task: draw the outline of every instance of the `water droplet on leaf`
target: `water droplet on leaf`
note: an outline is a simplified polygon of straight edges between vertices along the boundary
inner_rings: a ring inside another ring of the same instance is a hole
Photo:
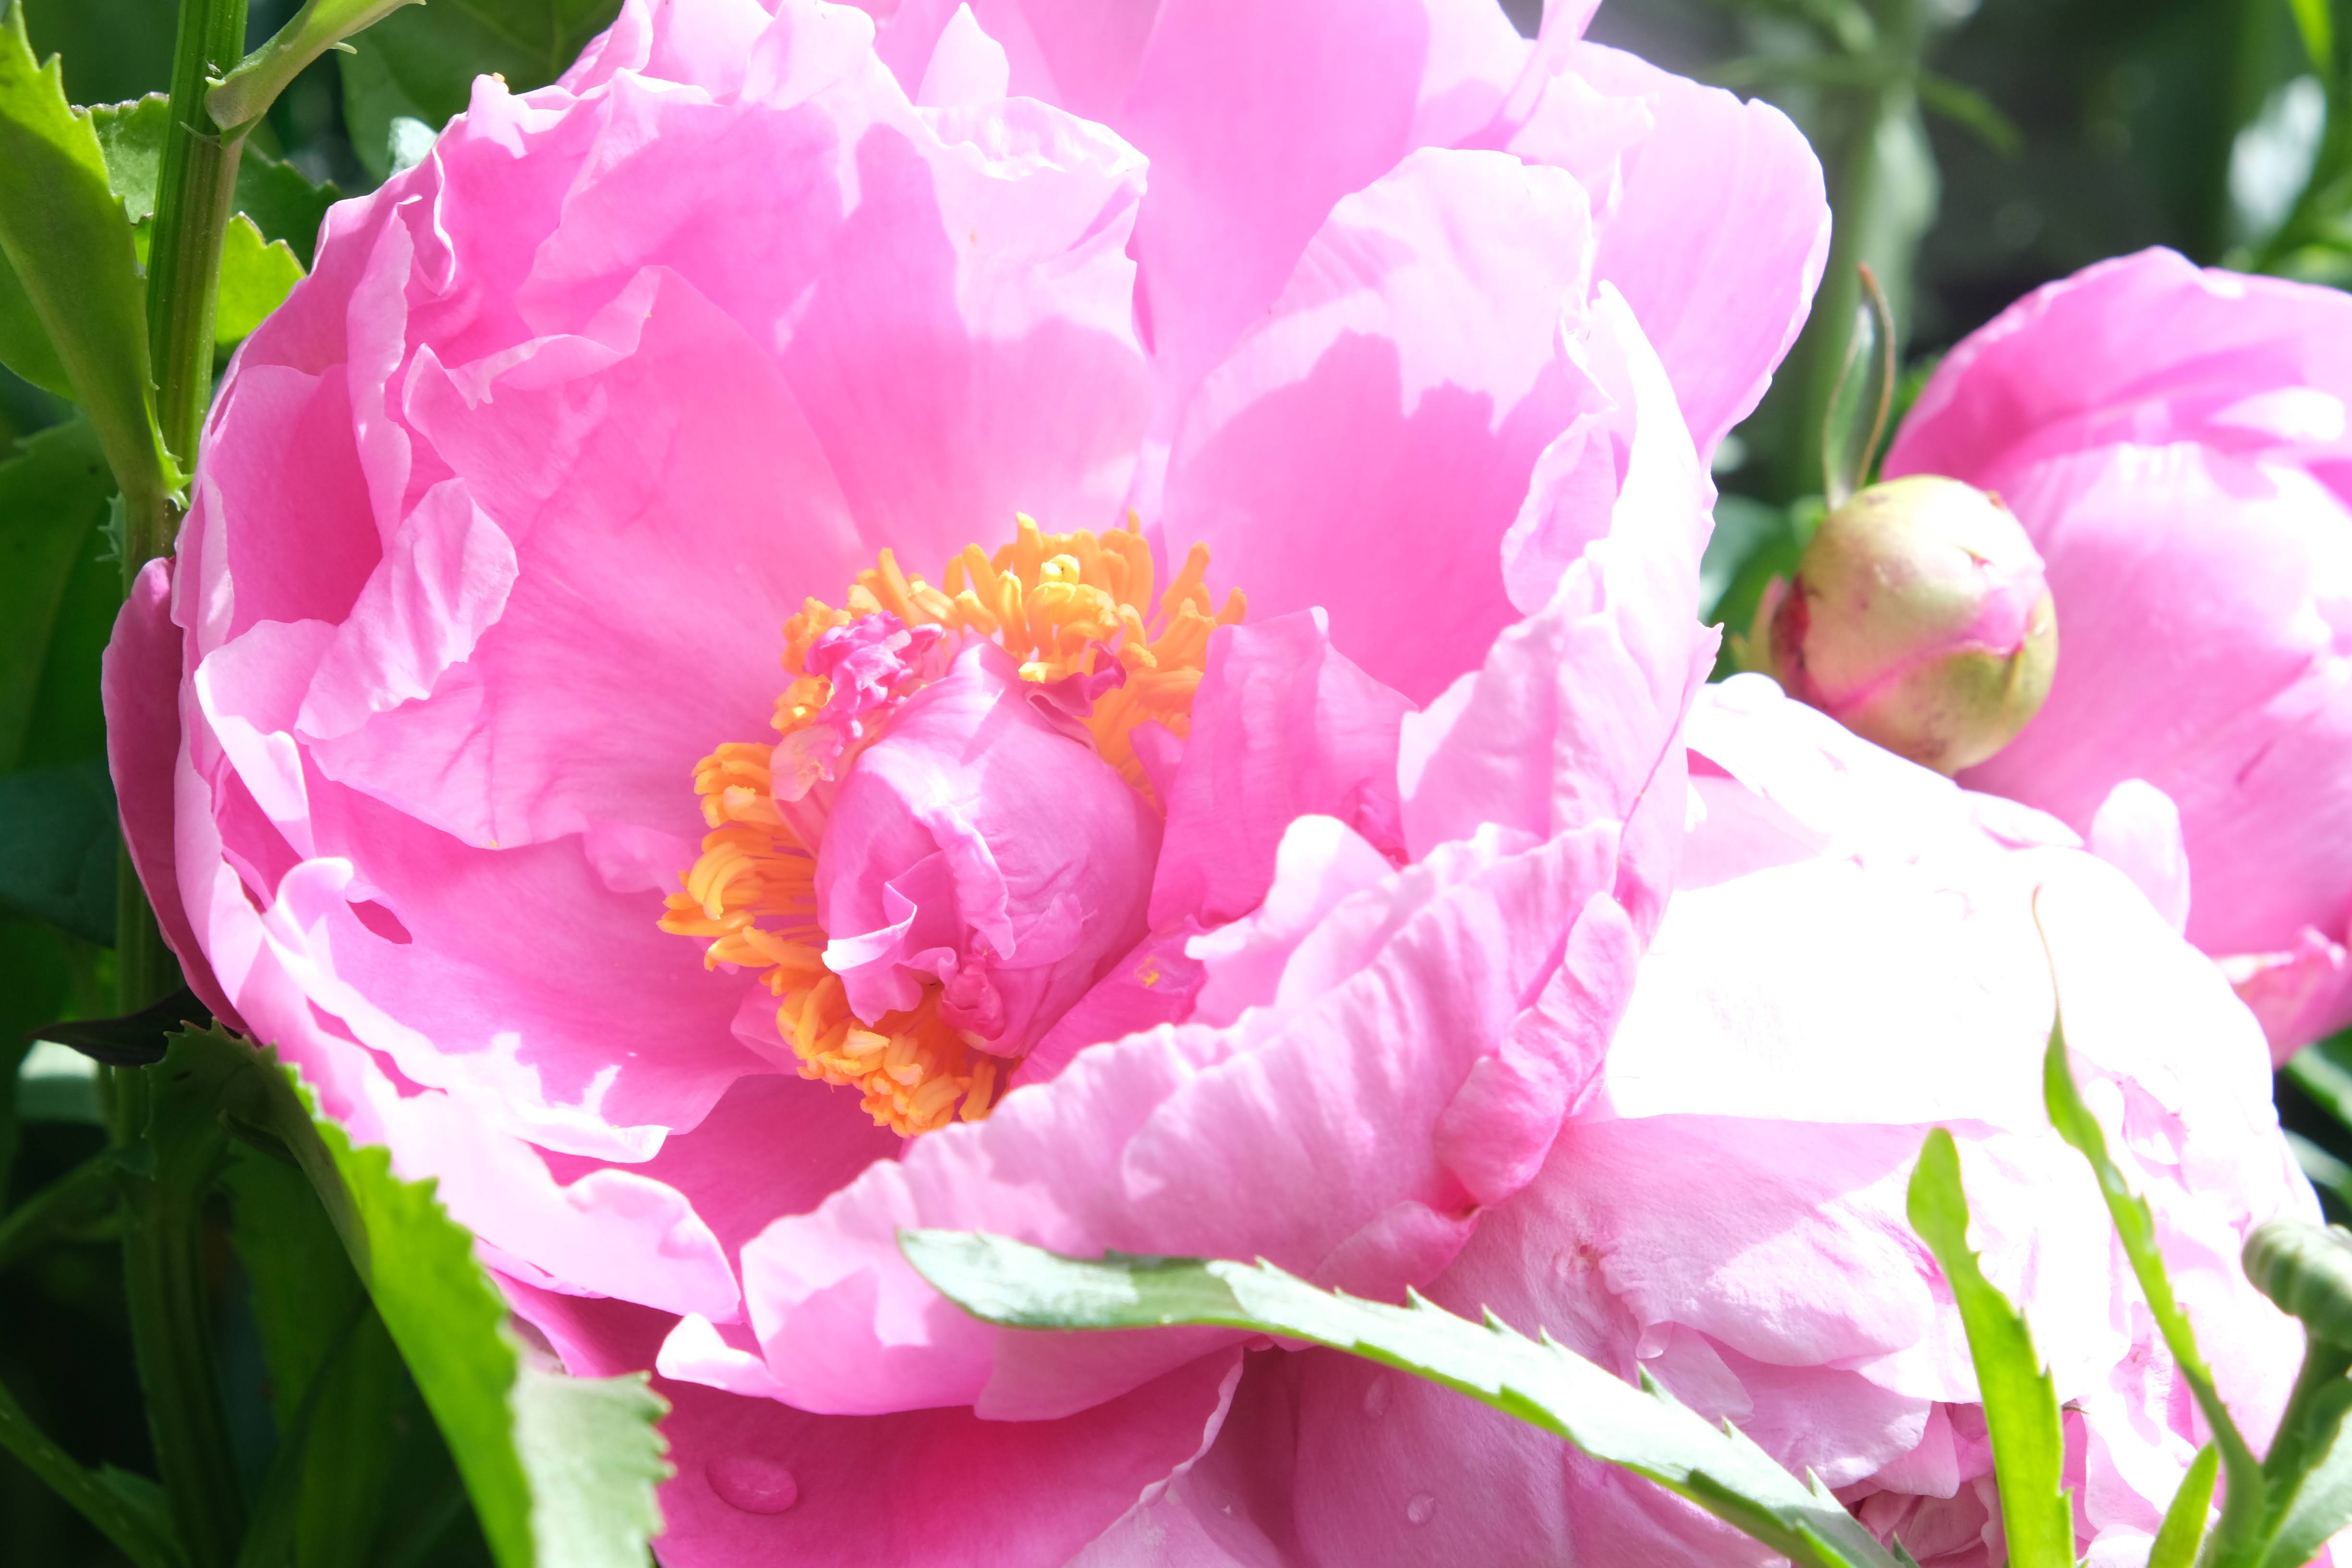
[[[1363,1410],[1370,1416],[1377,1417],[1385,1414],[1391,1400],[1390,1379],[1384,1374],[1376,1374],[1366,1388],[1362,1402]]]
[[[1414,1495],[1407,1505],[1406,1517],[1409,1522],[1414,1525],[1426,1524],[1435,1510],[1435,1500],[1432,1495],[1425,1493]]]

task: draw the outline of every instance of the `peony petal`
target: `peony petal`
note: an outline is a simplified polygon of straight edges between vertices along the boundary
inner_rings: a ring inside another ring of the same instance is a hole
[[[1422,151],[1332,211],[1267,317],[1202,386],[1171,457],[1162,523],[1171,555],[1196,540],[1209,543],[1221,579],[1242,586],[1261,616],[1318,605],[1328,611],[1333,642],[1375,678],[1424,701],[1468,667],[1511,616],[1495,556],[1542,447],[1603,398],[1570,351],[1586,291],[1591,222],[1582,188],[1560,172],[1527,167],[1500,153]]]
[[[1337,817],[1381,852],[1402,854],[1395,774],[1398,727],[1410,704],[1330,647],[1326,616],[1313,610],[1220,629],[1213,636],[1206,673],[1194,697],[1190,735],[1167,799],[1168,826],[1153,884],[1150,917],[1155,930],[1189,915],[1210,926],[1233,920],[1257,907],[1275,876],[1276,848],[1292,821],[1310,814]]]
[[[1213,1256],[1265,1256],[1307,1273],[1345,1272],[1350,1289],[1384,1292],[1436,1269],[1466,1235],[1467,1194],[1433,1156],[1432,1128],[1473,1061],[1489,1053],[1557,960],[1557,935],[1614,874],[1608,837],[1597,830],[1535,847],[1491,834],[1396,879],[1397,915],[1358,937],[1370,959],[1342,962],[1287,1015],[1250,1014],[1227,1032],[1180,1026],[1082,1053],[1054,1080],[1012,1091],[986,1121],[926,1135],[898,1163],[873,1167],[811,1215],[781,1220],[743,1249],[748,1290],[772,1372],[796,1402],[814,1408],[874,1410],[983,1397],[1003,1408],[1040,1415],[984,1330],[929,1292],[898,1258],[894,1237],[901,1225],[991,1229],[1076,1254],[1114,1247]],[[1057,1379],[1055,1409],[1070,1410],[1128,1388],[1195,1350],[1148,1338],[1097,1371],[1090,1389]],[[1255,1196],[1275,1190],[1298,1196],[1273,1208]]]
[[[1567,71],[1601,93],[1650,102],[1657,127],[1625,155],[1620,200],[1600,226],[1595,278],[1621,289],[1665,366],[1702,461],[1709,461],[1724,435],[1753,410],[1806,319],[1829,252],[1830,217],[1821,170],[1802,133],[1775,108],[1677,77],[1619,50],[1580,43],[1568,52]]]
[[[1415,855],[1490,821],[1544,836],[1597,820],[1633,821],[1649,805],[1663,826],[1639,840],[1618,896],[1644,931],[1654,926],[1680,847],[1680,753],[1671,740],[1712,658],[1714,634],[1696,626],[1695,566],[1708,528],[1706,487],[1654,357],[1646,354],[1621,301],[1604,295],[1599,316],[1625,351],[1640,427],[1605,534],[1573,554],[1546,607],[1497,637],[1479,673],[1404,723],[1401,772],[1407,845]],[[1592,523],[1554,512],[1530,499],[1546,529],[1571,530],[1580,541]]]

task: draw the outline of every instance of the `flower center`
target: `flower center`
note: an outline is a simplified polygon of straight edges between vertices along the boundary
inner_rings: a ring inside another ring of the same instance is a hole
[[[1155,603],[1151,552],[1131,513],[1124,529],[1048,535],[1023,515],[1013,542],[991,555],[971,544],[947,563],[940,588],[903,572],[888,549],[852,584],[840,608],[812,599],[784,626],[786,685],[772,719],[778,742],[725,742],[697,764],[694,784],[710,831],[659,921],[663,931],[708,940],[704,962],[756,970],[777,1000],[776,1026],[804,1077],[861,1090],[864,1110],[904,1136],[985,1115],[1019,1056],[1052,1019],[1031,1017],[1024,1031],[1010,1031],[994,967],[1008,958],[1003,931],[917,955],[929,968],[909,1005],[860,1017],[844,976],[828,964],[819,863],[827,815],[844,780],[911,700],[944,682],[973,641],[994,643],[1055,732],[1089,745],[1134,795],[1157,806],[1132,740],[1137,726],[1153,721],[1183,737],[1213,629],[1241,620],[1246,605],[1237,591],[1216,611],[1204,584],[1209,552],[1198,544]],[[1036,924],[1056,924],[1058,907]]]

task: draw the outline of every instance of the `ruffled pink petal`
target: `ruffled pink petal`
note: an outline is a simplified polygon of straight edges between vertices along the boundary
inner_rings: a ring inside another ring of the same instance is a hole
[[[1680,751],[1660,742],[1675,731],[1713,656],[1714,634],[1697,627],[1695,566],[1708,531],[1711,489],[1700,473],[1657,359],[1647,352],[1622,303],[1605,295],[1597,317],[1624,354],[1635,431],[1612,509],[1595,519],[1582,487],[1529,494],[1521,548],[1549,553],[1566,566],[1543,610],[1505,631],[1486,656],[1484,668],[1405,721],[1401,767],[1407,847],[1416,855],[1491,821],[1545,836],[1594,821],[1645,823],[1626,859],[1619,896],[1645,931],[1655,924],[1680,847]]]
[[[652,925],[703,830],[688,781],[714,744],[767,733],[780,623],[812,592],[835,598],[884,542],[920,563],[1028,506],[1107,513],[1125,487],[1145,395],[1127,306],[1133,268],[1120,253],[1140,166],[1115,140],[1034,103],[927,120],[826,15],[795,5],[739,39],[726,28],[644,41],[647,60],[699,86],[656,89],[625,72],[514,100],[488,83],[424,166],[332,223],[315,278],[247,346],[215,414],[177,590],[197,672],[188,751],[211,840],[253,900],[288,909],[289,964],[320,1004],[415,1084],[457,1093],[499,1126],[570,1154],[640,1162],[761,1062],[731,1028],[749,980],[705,972],[694,947]],[[714,206],[711,160],[816,171],[801,183],[758,178]],[[911,466],[870,448],[871,425],[921,428],[934,460]],[[746,261],[743,224],[802,241]],[[706,80],[717,38],[739,56],[727,82]],[[197,867],[190,908],[205,901],[218,862]],[[906,484],[944,484],[971,513]],[[794,388],[814,388],[826,409],[813,422]]]
[[[1021,1055],[1140,936],[1161,824],[1150,806],[1019,675],[1012,658],[991,642],[972,642],[944,678],[909,698],[881,737],[861,752],[830,806],[815,868],[819,922],[829,935],[826,965],[842,977],[854,1010],[869,1020],[918,1005],[924,984],[940,983],[947,1017],[1003,1056]]]
[[[1468,668],[1514,615],[1496,566],[1500,540],[1517,511],[1538,452],[1577,417],[1604,401],[1563,337],[1577,330],[1591,234],[1583,191],[1571,178],[1497,154],[1422,151],[1334,209],[1267,317],[1202,386],[1171,458],[1162,524],[1171,554],[1198,540],[1210,544],[1219,580],[1241,586],[1260,616],[1318,605],[1328,612],[1333,643],[1378,679],[1423,701]]]
[[[1613,97],[1646,101],[1656,127],[1625,154],[1615,207],[1601,220],[1594,276],[1622,290],[1666,369],[1702,460],[1710,459],[1722,437],[1753,410],[1807,317],[1828,253],[1831,224],[1821,168],[1803,135],[1777,109],[1673,75],[1620,50],[1580,42],[1566,52],[1566,76]]]
[[[1189,915],[1210,926],[1234,920],[1258,906],[1274,879],[1276,846],[1292,821],[1309,813],[1337,817],[1378,850],[1402,857],[1402,840],[1395,781],[1399,725],[1410,704],[1332,647],[1321,611],[1260,619],[1214,633],[1205,675],[1194,699],[1190,734],[1166,802],[1168,826],[1152,889],[1151,922],[1155,929]]]
[[[1396,879],[1397,912],[1350,938],[1361,957],[1335,955],[1334,979],[1286,1016],[1254,1014],[1225,1032],[1179,1026],[1082,1053],[1051,1083],[1013,1090],[987,1119],[921,1138],[898,1163],[872,1168],[811,1215],[782,1219],[744,1248],[745,1273],[772,1373],[796,1402],[815,1408],[877,1410],[950,1400],[1025,1415],[1084,1408],[1198,1351],[1184,1336],[1147,1337],[1055,1368],[1008,1364],[1008,1342],[940,1300],[898,1259],[894,1237],[901,1225],[991,1229],[1076,1254],[1148,1246],[1201,1256],[1264,1256],[1357,1290],[1384,1291],[1438,1268],[1468,1235],[1469,1192],[1436,1158],[1432,1133],[1470,1064],[1490,1052],[1556,960],[1558,935],[1613,879],[1611,837],[1595,829],[1538,846],[1489,833]],[[1296,1200],[1268,1206],[1259,1194],[1277,1190]]]
[[[2352,584],[2352,558],[2343,546],[2352,480],[2352,355],[2343,346],[2352,318],[2336,291],[2197,268],[2171,252],[2151,251],[2102,264],[2028,297],[1955,352],[1924,394],[1889,457],[1888,472],[1944,472],[1997,489],[2027,526],[2044,559],[2065,632],[2061,668],[2043,712],[2001,756],[1969,773],[1968,783],[2041,805],[2084,831],[2116,784],[2140,778],[2175,802],[2197,887],[2187,930],[2207,952],[2248,964],[2297,948],[2308,930],[2338,941],[2352,916],[2352,864],[2342,852],[2341,803],[2326,786],[2352,743],[2352,709],[2334,674],[2347,646],[2335,605]],[[2352,1016],[2329,1006],[2264,1005],[2282,1053]],[[2159,318],[2167,331],[2152,340],[2141,329]]]
[[[183,751],[178,781],[178,880],[184,910],[236,1016],[300,1070],[320,1103],[357,1143],[389,1145],[394,1171],[406,1179],[436,1178],[440,1201],[493,1252],[530,1260],[522,1268],[575,1289],[641,1300],[666,1310],[732,1319],[740,1300],[732,1269],[716,1238],[677,1191],[632,1171],[602,1167],[569,1184],[556,1180],[538,1151],[499,1124],[504,1106],[426,1089],[394,1077],[311,999],[308,987],[320,902],[337,898],[338,864],[308,862],[274,903],[258,910],[221,855],[204,783]]]
[[[775,1402],[658,1378],[654,1385],[673,1407],[661,1425],[676,1475],[659,1492],[666,1528],[654,1547],[664,1568],[698,1568],[773,1561],[851,1561],[919,1568],[950,1554],[956,1561],[1016,1567],[1065,1561],[1106,1527],[1160,1496],[1171,1479],[1191,1468],[1220,1433],[1241,1378],[1240,1353],[1232,1351],[1188,1364],[1110,1404],[1065,1420],[1024,1423],[982,1420],[968,1410],[926,1410],[869,1418],[814,1415]],[[560,1296],[510,1279],[501,1282],[517,1312],[540,1331],[573,1375],[611,1376],[650,1368],[667,1325],[662,1316],[622,1303]]]
[[[1291,1568],[1299,1561],[1289,1526],[1296,1465],[1296,1356],[1261,1349],[1244,1355],[1244,1373],[1214,1442],[1196,1461],[1171,1479],[1165,1489],[1138,1505],[1070,1561],[1068,1568]]]
[[[1185,395],[1275,300],[1336,203],[1378,180],[1412,149],[1423,99],[1459,82],[1466,66],[1496,51],[1524,50],[1498,8],[1473,3],[1321,0],[1269,8],[1245,0],[1173,0],[1161,7],[1133,86],[1111,124],[1151,161],[1150,194],[1136,236],[1143,313],[1159,374],[1163,418],[1171,419]]]
[[[2141,780],[2130,779],[2115,785],[2093,816],[2085,839],[2089,850],[2126,874],[2175,931],[2185,930],[2191,901],[2191,883],[2178,806],[2159,790]]]
[[[184,634],[170,620],[171,562],[164,558],[148,562],[131,584],[102,659],[101,689],[106,712],[109,768],[116,793],[124,842],[168,946],[179,960],[185,981],[215,1016],[233,1028],[241,1026],[205,960],[180,894],[173,841],[173,783],[180,741],[178,692]]]

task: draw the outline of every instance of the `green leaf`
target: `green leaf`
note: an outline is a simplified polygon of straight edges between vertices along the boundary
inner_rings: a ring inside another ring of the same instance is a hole
[[[128,1489],[111,1484],[121,1472],[95,1474],[78,1464],[37,1429],[7,1389],[0,1386],[0,1449],[12,1455],[87,1519],[138,1568],[180,1568],[184,1561],[176,1543],[146,1505]]]
[[[2352,1029],[2322,1039],[2302,1050],[2286,1064],[2284,1074],[2340,1124],[2352,1128]]]
[[[2325,79],[2335,75],[2333,24],[2328,0],[2290,0],[2297,26],[2313,68]]]
[[[1895,1560],[1824,1489],[1801,1483],[1734,1428],[1709,1424],[1647,1379],[1638,1390],[1551,1340],[1527,1341],[1490,1315],[1482,1327],[1416,1297],[1403,1309],[1321,1290],[1267,1264],[1108,1255],[1098,1261],[1070,1259],[1001,1237],[943,1231],[901,1231],[899,1247],[919,1271],[960,1307],[991,1323],[1026,1329],[1132,1329],[1180,1324],[1209,1325],[1303,1340],[1365,1357],[1455,1389],[1671,1489],[1809,1568],[1894,1568]]]
[[[293,79],[313,61],[341,40],[366,28],[398,8],[424,0],[309,0],[279,31],[213,85],[205,100],[206,111],[225,132],[234,133],[259,120]]]
[[[2329,1539],[2352,1521],[2352,1424],[2346,1420],[2352,1408],[2352,1384],[2343,1377],[2340,1352],[2332,1363],[2336,1375],[2307,1394],[2299,1387],[2286,1419],[2300,1428],[2285,1474],[2265,1466],[2270,1485],[2268,1541],[2258,1561],[2262,1568],[2302,1568]],[[2276,1451],[2286,1446],[2284,1435],[2273,1442],[2273,1462],[2287,1457]]]
[[[169,95],[158,92],[123,102],[94,107],[89,111],[105,161],[111,187],[123,201],[127,216],[134,224],[153,216],[161,180],[163,146],[169,126]]]
[[[240,1555],[241,1568],[316,1568],[385,1561],[384,1542],[440,1517],[436,1563],[448,1562],[450,1526],[469,1525],[461,1482],[433,1420],[309,1181],[280,1146],[275,1154],[244,1149],[227,1174],[234,1201],[231,1237],[251,1283],[251,1300],[267,1362],[278,1447]],[[470,1541],[477,1557],[487,1563],[478,1535]]]
[[[221,1115],[285,1146],[308,1177],[448,1446],[499,1568],[643,1568],[646,1542],[661,1524],[653,1489],[668,1473],[656,1422],[667,1408],[640,1375],[605,1380],[574,1379],[538,1369],[508,1323],[505,1303],[473,1255],[471,1236],[445,1214],[429,1182],[404,1182],[392,1173],[386,1150],[353,1146],[339,1126],[316,1111],[309,1091],[292,1073],[241,1039],[212,1030],[180,1036],[173,1044],[216,1080]]]
[[[2045,1100],[2051,1120],[2063,1140],[2085,1156],[2099,1184],[2116,1230],[2158,1328],[2213,1435],[2227,1483],[2223,1512],[2215,1535],[2221,1560],[2257,1537],[2264,1507],[2263,1470],[2218,1393],[2210,1369],[2199,1352],[2192,1327],[2178,1304],[2157,1242],[2153,1215],[2144,1198],[2131,1192],[2107,1152],[2104,1132],[2082,1100],[2071,1075],[2061,1016],[2054,1020],[2044,1060]]]
[[[390,173],[390,140],[394,119],[414,118],[436,132],[467,107],[475,78],[494,72],[503,76],[509,89],[520,93],[554,80],[618,12],[618,0],[435,0],[426,6],[398,11],[370,29],[352,53],[341,58],[347,128],[360,162],[380,181]]]
[[[0,776],[0,908],[44,920],[91,942],[105,944],[113,942],[118,837],[114,795],[105,763],[95,759],[82,763]]]
[[[306,272],[312,264],[319,230],[326,213],[341,194],[332,183],[314,184],[289,163],[270,155],[248,142],[239,162],[234,199],[236,205],[268,239],[284,241]]]
[[[284,241],[266,241],[251,219],[240,213],[230,219],[225,237],[215,329],[215,342],[226,348],[243,339],[285,300],[291,288],[304,277],[304,268]]]
[[[86,420],[76,419],[37,433],[21,443],[16,456],[0,464],[0,772],[20,765],[35,712],[36,701],[73,573],[103,517],[112,485],[93,430]]]
[[[262,240],[284,240],[291,252],[296,279],[307,268],[324,213],[339,194],[332,185],[315,185],[291,165],[248,143],[240,156],[234,191],[234,208],[245,215]],[[142,256],[146,239],[145,226],[154,214],[169,121],[168,96],[154,93],[138,100],[89,110],[112,184],[137,230]],[[239,238],[233,231],[227,237],[219,310],[232,309],[230,268],[237,264]],[[225,334],[216,325],[215,337],[224,343],[233,342],[245,333]],[[283,274],[284,262],[269,263],[272,275]],[[248,243],[244,257],[249,268],[255,246]]]
[[[2063,1437],[2055,1383],[2035,1348],[2025,1319],[1984,1277],[1977,1255],[1968,1247],[1969,1213],[1956,1144],[1949,1132],[1938,1127],[1928,1133],[1908,1189],[1907,1218],[1936,1257],[1953,1291],[1977,1373],[1992,1448],[2004,1532],[2011,1562],[2021,1568],[2074,1568],[2075,1559],[2072,1510],[2063,1485]]]
[[[12,305],[0,303],[0,357],[37,384],[68,393],[83,405],[125,492],[155,498],[175,487],[178,478],[156,433],[143,287],[124,205],[113,189],[91,117],[67,103],[54,57],[45,69],[35,61],[18,4],[0,25],[0,254],[32,319],[47,336],[50,363],[22,365],[10,356],[26,352]],[[62,373],[62,387],[39,374],[52,368]]]

